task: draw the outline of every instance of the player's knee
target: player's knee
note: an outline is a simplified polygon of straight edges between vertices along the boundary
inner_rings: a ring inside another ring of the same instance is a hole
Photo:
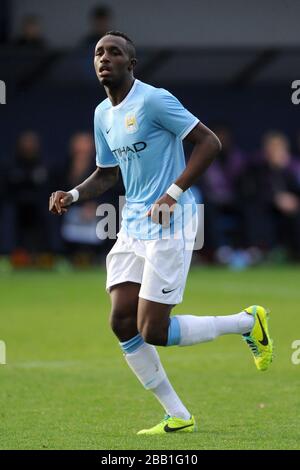
[[[116,309],[112,309],[110,317],[110,325],[112,330],[117,337],[122,341],[131,337],[135,336],[137,332],[135,319],[131,315],[127,315],[123,311],[121,312]]]
[[[167,340],[166,336],[160,327],[150,322],[145,322],[147,323],[144,323],[140,326],[139,331],[143,338],[146,343],[158,346],[165,346],[167,342]]]

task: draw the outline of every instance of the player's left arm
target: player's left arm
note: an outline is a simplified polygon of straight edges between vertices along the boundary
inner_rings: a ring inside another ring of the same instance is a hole
[[[204,172],[221,150],[221,143],[217,136],[206,126],[199,122],[191,132],[186,136],[185,140],[195,145],[194,147],[189,160],[185,169],[181,175],[177,179],[174,183],[184,191],[185,191],[193,185]]]
[[[206,126],[199,122],[185,138],[186,140],[194,145],[191,155],[186,167],[180,176],[174,182],[183,192],[192,186],[204,172],[221,150],[221,143],[217,136],[208,128]],[[174,210],[176,200],[168,194],[166,193],[156,201],[154,207],[149,210],[148,215],[151,215],[153,220],[157,223],[157,215],[160,211],[163,212],[159,207],[165,204],[169,206],[171,214]],[[161,223],[161,216],[159,219],[159,223]]]

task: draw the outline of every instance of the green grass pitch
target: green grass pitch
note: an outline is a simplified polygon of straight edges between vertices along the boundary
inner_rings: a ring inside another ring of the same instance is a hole
[[[210,343],[184,348],[159,348],[163,363],[174,386],[184,402],[197,418],[199,431],[193,434],[173,434],[160,437],[135,436],[137,430],[156,424],[163,416],[162,409],[150,392],[144,390],[125,363],[117,342],[108,326],[109,299],[104,289],[105,271],[61,273],[21,272],[0,276],[0,340],[6,341],[7,365],[0,365],[0,449],[263,449],[300,449],[299,411],[300,405],[300,365],[293,365],[291,361],[293,340],[300,339],[300,273],[298,267],[257,268],[242,272],[231,272],[224,269],[195,267],[190,271],[184,302],[175,309],[175,313],[202,314],[230,314],[254,303],[263,304],[271,309],[270,329],[275,342],[276,358],[269,371],[261,373],[256,370],[250,352],[239,336],[233,335],[220,338]]]

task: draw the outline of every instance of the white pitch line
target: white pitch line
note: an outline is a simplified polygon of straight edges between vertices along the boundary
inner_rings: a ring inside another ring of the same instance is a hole
[[[66,361],[60,360],[62,361],[34,361],[22,362],[8,363],[7,365],[11,367],[26,368],[26,369],[37,368],[62,368],[64,367],[75,366],[83,364],[83,361]]]

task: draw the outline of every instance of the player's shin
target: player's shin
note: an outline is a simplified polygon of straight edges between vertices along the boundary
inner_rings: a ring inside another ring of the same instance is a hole
[[[125,342],[119,343],[124,353],[125,359],[131,369],[145,388],[152,391],[163,407],[168,415],[184,419],[189,419],[191,415],[185,407],[177,395],[169,381],[162,365],[158,354],[156,348],[152,345],[145,343],[141,335],[136,335],[135,337]]]
[[[234,315],[218,316],[202,316],[184,315],[174,316],[170,318],[168,333],[168,339],[167,346],[177,345],[184,346],[211,341],[219,336],[227,334],[242,334],[246,333],[252,329],[254,322],[253,318],[244,311]]]
[[[152,389],[159,385],[163,381],[166,376],[166,374],[163,368],[158,354],[155,347],[144,342],[144,341],[141,335],[137,335],[128,341],[119,344],[124,352],[125,359],[129,366],[142,384],[147,389]]]

